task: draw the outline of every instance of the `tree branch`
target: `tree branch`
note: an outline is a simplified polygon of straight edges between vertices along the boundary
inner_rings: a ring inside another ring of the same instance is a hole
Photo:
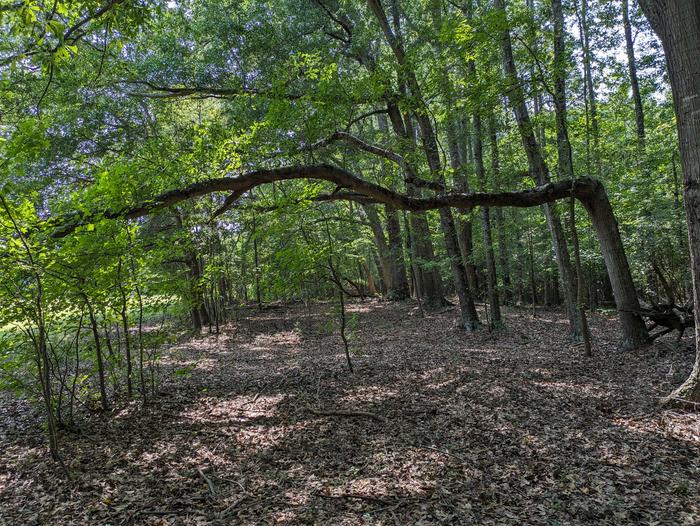
[[[579,178],[572,183],[568,180],[551,183],[523,191],[494,193],[448,193],[429,198],[418,198],[405,195],[367,181],[341,168],[329,165],[308,165],[256,170],[234,177],[225,177],[194,183],[186,187],[165,192],[138,204],[117,209],[98,210],[90,213],[76,212],[68,216],[62,216],[46,221],[44,225],[55,230],[50,235],[55,238],[65,237],[79,227],[103,219],[132,219],[148,215],[187,200],[218,192],[228,192],[240,195],[258,186],[278,181],[306,179],[327,181],[351,192],[341,194],[343,198],[351,198],[353,192],[359,194],[358,199],[391,205],[398,209],[417,212],[448,207],[470,209],[478,206],[501,207],[532,207],[572,196],[584,202],[593,197],[603,186],[599,181],[591,178]]]

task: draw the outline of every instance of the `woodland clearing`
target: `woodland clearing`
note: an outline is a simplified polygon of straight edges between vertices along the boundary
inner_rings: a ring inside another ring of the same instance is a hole
[[[393,304],[374,300],[349,304],[347,313],[358,321],[350,339],[356,373],[348,373],[339,336],[327,327],[329,304],[282,306],[261,311],[250,309],[238,323],[169,348],[162,361],[159,395],[145,406],[135,401],[117,407],[109,418],[93,416],[82,422],[82,433],[61,436],[61,445],[73,481],[62,480],[48,454],[38,414],[24,402],[3,398],[0,414],[0,524],[131,525],[326,524],[697,524],[700,519],[700,415],[658,408],[654,402],[689,374],[694,357],[690,337],[676,347],[671,337],[632,353],[616,349],[617,322],[613,315],[591,315],[595,352],[591,359],[568,343],[565,317],[558,311],[543,311],[536,317],[513,307],[506,311],[507,330],[466,334],[455,329],[454,308],[422,318],[412,302]],[[377,416],[337,414],[333,411],[365,412]]]

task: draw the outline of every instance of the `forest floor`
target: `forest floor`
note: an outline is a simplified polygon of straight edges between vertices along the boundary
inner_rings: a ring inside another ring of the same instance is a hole
[[[525,311],[507,310],[507,330],[466,334],[455,329],[455,309],[421,318],[414,305],[369,301],[349,305],[349,313],[358,317],[351,341],[355,373],[348,373],[338,334],[329,330],[331,304],[281,307],[253,313],[217,335],[206,335],[171,348],[164,356],[158,397],[145,406],[136,401],[85,422],[82,435],[62,435],[61,448],[73,480],[67,482],[47,456],[38,416],[24,401],[0,398],[0,525],[112,525],[379,524],[597,524],[700,524],[700,415],[660,409],[654,404],[689,374],[694,354],[689,337],[676,348],[672,338],[635,352],[616,351],[617,324],[612,316],[593,315],[592,324],[596,354],[590,359],[566,341],[566,323],[559,312],[542,312],[535,320]],[[364,412],[354,416],[333,411]]]

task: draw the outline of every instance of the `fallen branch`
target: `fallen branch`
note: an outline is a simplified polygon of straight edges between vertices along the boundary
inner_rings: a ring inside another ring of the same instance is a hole
[[[374,419],[374,420],[385,423],[387,419],[382,416],[374,413],[362,411],[348,410],[334,410],[328,411],[318,410],[311,407],[307,407],[308,411],[315,415],[320,416],[330,416],[353,417],[361,417]]]
[[[210,478],[206,476],[201,468],[197,468],[197,472],[207,485],[212,495],[212,496],[216,496],[216,491],[213,483]]]

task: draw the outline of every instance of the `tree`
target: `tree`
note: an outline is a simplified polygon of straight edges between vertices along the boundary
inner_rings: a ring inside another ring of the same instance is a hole
[[[700,5],[693,0],[639,0],[644,12],[663,43],[673,93],[674,105],[684,177],[684,199],[687,217],[692,278],[693,282],[696,356],[695,364],[690,376],[668,399],[669,402],[682,401],[700,402],[700,58]]]

